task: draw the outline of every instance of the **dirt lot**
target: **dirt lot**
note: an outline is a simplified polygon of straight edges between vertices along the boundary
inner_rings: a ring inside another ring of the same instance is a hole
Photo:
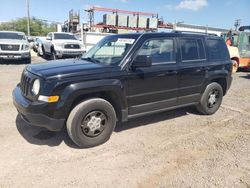
[[[250,188],[250,74],[243,72],[235,73],[233,84],[220,109],[214,116],[201,116],[192,109],[188,108],[167,112],[152,116],[135,120],[117,127],[110,140],[103,145],[89,149],[78,149],[70,140],[65,130],[58,133],[53,133],[41,128],[30,127],[21,120],[12,104],[11,92],[20,79],[20,74],[25,65],[0,65],[0,184],[0,188],[5,187],[125,187],[239,187]]]

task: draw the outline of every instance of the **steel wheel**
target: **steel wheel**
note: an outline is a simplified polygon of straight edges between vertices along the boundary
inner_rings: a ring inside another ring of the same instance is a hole
[[[208,102],[207,100],[208,103],[207,104],[209,108],[213,108],[217,103],[219,98],[220,98],[220,94],[218,90],[215,89],[211,91],[208,96]]]
[[[104,129],[107,122],[107,117],[103,112],[99,111],[93,111],[89,113],[83,118],[83,120],[81,125],[81,129],[84,135],[91,137],[95,137],[101,134]]]

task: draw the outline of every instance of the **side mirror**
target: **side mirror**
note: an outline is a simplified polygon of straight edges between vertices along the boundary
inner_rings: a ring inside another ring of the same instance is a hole
[[[46,37],[46,40],[52,40],[52,38],[50,37]]]
[[[139,55],[133,60],[132,65],[132,67],[133,69],[141,67],[141,68],[144,67],[150,67],[152,64],[152,57],[148,55]]]

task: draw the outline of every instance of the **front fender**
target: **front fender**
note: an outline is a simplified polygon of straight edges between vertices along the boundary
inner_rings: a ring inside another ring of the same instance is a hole
[[[65,88],[60,96],[60,100],[57,105],[57,109],[62,109],[64,116],[67,116],[72,106],[76,99],[81,98],[81,96],[83,96],[87,95],[91,97],[91,95],[95,96],[94,94],[105,92],[112,93],[115,97],[116,95],[116,103],[119,104],[120,108],[123,109],[127,107],[126,97],[124,88],[123,84],[120,80],[116,79],[104,79],[102,80],[97,80],[74,83],[73,83],[69,85]]]

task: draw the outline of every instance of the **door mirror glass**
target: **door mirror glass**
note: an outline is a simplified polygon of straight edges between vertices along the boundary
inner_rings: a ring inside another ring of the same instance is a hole
[[[146,67],[150,67],[152,64],[152,57],[148,55],[139,55],[133,60],[132,64],[132,68]]]
[[[46,40],[52,40],[52,38],[48,36],[47,38],[46,36]]]

